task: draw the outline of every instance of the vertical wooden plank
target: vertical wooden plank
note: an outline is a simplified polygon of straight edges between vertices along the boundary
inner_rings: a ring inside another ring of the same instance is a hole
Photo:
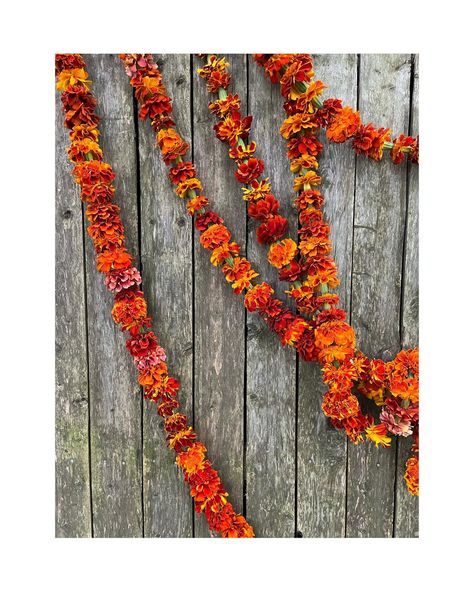
[[[95,268],[95,255],[91,241],[87,238],[86,251],[90,391],[92,487],[94,537],[138,537],[142,535],[142,401],[133,363],[125,347],[125,338],[111,318],[113,298],[105,289],[103,277]],[[128,247],[134,256],[138,257],[136,166],[132,92],[117,56],[101,54],[85,56],[98,106],[97,111],[101,119],[100,131],[105,160],[112,165],[116,173],[116,202],[121,207]]]
[[[139,135],[141,224],[141,252],[143,287],[160,343],[167,350],[170,373],[181,381],[180,397],[183,412],[192,419],[192,364],[193,343],[192,326],[192,220],[187,214],[184,201],[179,203],[168,178],[168,170],[155,146],[156,138],[148,120],[138,124]],[[191,537],[193,528],[191,500],[181,472],[175,465],[173,453],[165,444],[162,420],[156,413],[156,405],[145,403],[144,414],[144,527],[145,537]],[[190,55],[169,54],[155,56],[174,105],[174,117],[178,128],[185,138],[191,138],[190,103]]]
[[[418,254],[418,204],[419,200],[418,177],[418,165],[408,164],[407,209],[404,266],[404,275],[402,279],[403,292],[402,321],[402,347],[407,348],[412,348],[418,345],[418,277],[419,273]],[[407,491],[403,477],[406,461],[409,456],[412,443],[412,439],[400,438],[398,444],[395,517],[395,536],[400,537],[418,537],[419,521],[418,507],[419,508],[418,498],[410,495]],[[412,109],[410,135],[417,135],[419,127],[419,112],[418,108],[419,86],[419,73],[418,54],[413,59],[413,91],[411,99]]]
[[[345,435],[335,430],[322,412],[321,405],[325,387],[321,379],[321,373],[319,364],[300,361],[298,405],[298,520],[297,529],[303,537],[344,537],[345,531],[346,479],[347,440]],[[323,181],[321,189],[326,199],[324,208],[325,216],[330,224],[335,258],[341,283],[336,290],[341,300],[341,305],[349,314],[352,261],[353,210],[355,167],[355,156],[348,146],[326,142],[325,133],[321,133],[325,148],[319,165]],[[345,104],[356,105],[357,97],[357,55],[314,55],[315,75],[329,86],[328,96],[341,98]]]
[[[295,463],[296,429],[296,358],[294,350],[282,347],[277,337],[269,331],[262,319],[257,314],[249,314],[247,321],[247,434],[246,468],[247,490],[247,516],[258,537],[295,537]],[[265,80],[261,69],[250,57],[249,62],[249,114],[254,116],[251,136],[257,143],[258,154],[266,164],[264,175],[270,177],[274,193],[280,201],[282,214],[289,218],[292,238],[296,239],[296,213],[288,197],[291,193],[292,179],[286,158],[286,143],[278,133],[283,118],[282,101],[279,87]],[[256,221],[248,220],[248,255],[263,279],[271,282],[275,287],[278,283],[277,271],[267,262],[267,247],[258,244],[255,234]],[[288,287],[281,282],[276,291],[277,296],[289,302],[283,291]],[[234,189],[235,203],[239,199],[240,189]]]
[[[354,220],[353,282],[352,291],[352,324],[356,330],[358,347],[368,355],[388,360],[394,357],[401,347],[400,321],[401,280],[406,199],[406,172],[404,167],[396,167],[387,159],[380,164],[361,157],[357,163],[356,192]],[[366,443],[358,446],[349,445],[348,461],[347,537],[391,537],[393,533],[394,489],[396,445],[388,449],[378,448]],[[360,78],[359,107],[363,120],[391,125],[395,135],[407,129],[409,122],[410,78],[410,55],[362,55],[360,61]]]
[[[199,245],[199,234],[196,230],[194,239],[195,257],[195,340],[194,345],[195,365],[194,386],[195,426],[205,444],[237,511],[243,511],[244,370],[245,364],[245,309],[241,298],[235,295],[219,269],[212,266],[209,261],[209,253]],[[207,196],[211,199],[213,209],[223,216],[235,240],[245,248],[246,239],[245,224],[245,203],[236,196],[240,191],[227,155],[228,147],[215,138],[213,128],[215,118],[208,108],[210,98],[203,80],[199,78],[196,72],[198,61],[193,57],[193,78],[194,100],[193,110],[194,134],[194,159]],[[231,65],[233,87],[243,99],[243,109],[246,110],[246,62],[244,54],[226,56]],[[206,537],[210,535],[203,515],[197,515],[195,521],[195,536]]]
[[[89,416],[86,326],[86,302],[84,278],[82,207],[77,186],[73,181],[71,173],[72,166],[69,162],[66,151],[69,144],[68,132],[64,127],[64,117],[59,93],[56,92],[56,300],[56,506],[56,537],[91,537],[91,519],[89,461]]]

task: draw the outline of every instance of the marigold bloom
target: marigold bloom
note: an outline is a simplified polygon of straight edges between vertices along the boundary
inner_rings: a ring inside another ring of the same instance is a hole
[[[69,134],[71,142],[75,142],[80,140],[89,139],[97,143],[99,136],[99,131],[96,125],[78,124],[71,129]]]
[[[290,138],[287,143],[288,152],[287,153],[290,160],[297,158],[305,153],[316,157],[323,151],[323,144],[316,139],[312,133],[300,135]]]
[[[141,79],[132,85],[135,87],[135,96],[140,103],[144,102],[153,95],[166,95],[166,90],[162,82],[162,77],[156,72],[149,72],[149,75],[141,77]]]
[[[321,127],[328,127],[332,122],[336,116],[336,115],[340,113],[342,109],[342,101],[339,99],[326,99],[323,104],[323,107],[317,110],[315,114],[316,119]]]
[[[110,204],[115,193],[115,187],[109,183],[101,182],[93,185],[86,185],[82,186],[80,196],[82,200],[90,205],[99,204]]]
[[[302,254],[310,258],[314,258],[320,255],[329,254],[332,248],[332,244],[331,241],[323,237],[313,236],[313,237],[302,240],[298,246]]]
[[[312,101],[317,97],[321,95],[327,86],[318,80],[314,81],[310,82],[305,92],[298,97],[296,101],[296,109],[301,112],[302,111],[312,113],[315,111],[315,108]]]
[[[353,364],[349,361],[345,361],[338,366],[337,367],[331,364],[324,365],[322,369],[323,380],[326,384],[330,384],[330,389],[346,390],[350,390],[352,384],[357,378],[357,372]]]
[[[199,232],[204,232],[211,224],[221,224],[223,221],[221,217],[217,213],[213,211],[209,211],[197,214],[195,217],[195,226]]]
[[[192,444],[197,437],[192,427],[187,428],[174,434],[167,435],[168,446],[172,449],[177,453],[179,453]]]
[[[419,460],[417,456],[409,458],[406,463],[406,470],[404,475],[404,479],[406,483],[409,493],[414,496],[419,496]]]
[[[209,103],[209,108],[213,113],[221,118],[223,118],[233,111],[239,111],[241,105],[239,96],[235,95],[229,94],[226,98],[213,101]]]
[[[322,407],[323,412],[328,418],[342,420],[358,414],[360,410],[359,403],[357,397],[352,394],[350,390],[337,390],[333,391],[329,390],[324,396]]]
[[[141,357],[147,356],[151,351],[155,351],[158,345],[158,341],[156,335],[151,331],[146,332],[138,334],[129,338],[126,342],[126,346],[131,355],[136,358]],[[163,358],[162,361],[166,361]]]
[[[171,98],[161,93],[163,87],[148,88],[148,94],[146,99],[141,105],[138,115],[141,120],[144,120],[148,117],[154,119],[164,114],[167,115],[172,112]]]
[[[405,154],[411,153],[413,145],[415,144],[415,138],[402,134],[393,141],[393,147],[390,154],[392,161],[396,164],[400,164],[405,158]]]
[[[253,270],[249,261],[243,257],[234,257],[232,265],[226,264],[222,267],[222,269],[228,282],[232,283],[232,288],[236,294],[240,294],[245,289],[250,287],[252,279],[258,276],[258,273]]]
[[[306,330],[301,336],[296,346],[298,352],[302,359],[306,361],[316,361],[318,354],[318,350],[315,345],[314,332],[313,330]]]
[[[85,62],[80,54],[55,54],[55,66],[56,74],[58,74],[63,70],[72,70],[76,69],[85,68]]]
[[[244,146],[238,144],[236,147],[229,149],[229,158],[239,161],[246,160],[252,157],[256,150],[256,144],[253,140],[250,143]]]
[[[207,450],[203,443],[196,441],[185,451],[183,451],[177,455],[176,464],[184,471],[189,474],[193,474],[199,470],[202,470],[205,459],[205,453]]]
[[[292,173],[296,173],[300,172],[302,168],[316,170],[319,166],[317,159],[313,156],[309,154],[304,154],[299,157],[292,160],[290,164],[290,169]]]
[[[179,156],[183,156],[187,153],[189,146],[179,134],[174,129],[170,128],[168,129],[161,129],[157,134],[157,143],[161,151],[164,162],[168,164]]]
[[[115,177],[115,174],[109,164],[96,160],[90,160],[92,161],[87,161],[77,164],[73,170],[73,172],[76,182],[83,187],[103,183],[107,184],[112,183]]]
[[[103,153],[98,143],[88,138],[83,140],[79,140],[72,142],[68,150],[68,155],[71,161],[76,164],[80,162],[83,162],[90,159],[85,156],[91,155],[93,159],[98,160],[102,160]]]
[[[201,195],[193,198],[188,201],[186,205],[188,211],[190,215],[194,215],[198,211],[202,210],[209,205],[209,201],[207,197]]]
[[[297,251],[297,244],[291,239],[285,239],[280,242],[276,242],[271,245],[269,249],[267,258],[271,265],[279,269],[284,266],[290,263],[290,261],[294,258]]]
[[[138,290],[132,290],[131,294],[133,297],[122,299],[116,299],[112,309],[112,317],[115,323],[122,325],[122,331],[130,330],[133,327],[139,327],[147,317],[147,306],[142,292]]]
[[[286,233],[288,229],[288,220],[282,216],[276,215],[269,219],[258,227],[256,231],[257,239],[260,244],[270,244],[283,237]]]
[[[130,267],[132,268],[112,271],[106,274],[104,282],[108,290],[114,293],[118,293],[123,290],[135,286],[139,286],[142,280],[140,273],[136,267]]]
[[[374,442],[377,448],[381,444],[384,448],[390,447],[391,438],[387,436],[387,429],[384,423],[377,425],[374,424],[366,428],[366,432],[367,438]]]
[[[252,181],[249,188],[243,188],[243,199],[247,201],[257,201],[267,196],[271,191],[271,185],[269,182],[268,178],[261,181]]]
[[[222,264],[227,259],[236,257],[240,251],[240,247],[237,243],[233,242],[226,242],[219,246],[212,251],[210,259],[211,263],[215,266]]]
[[[365,153],[370,158],[379,161],[382,159],[384,146],[385,142],[390,142],[391,136],[390,138],[391,131],[390,129],[382,128],[376,129],[371,123],[365,126],[361,126],[355,135],[353,141],[353,147],[356,153],[359,154]]]
[[[216,124],[214,127],[216,137],[222,141],[229,143],[230,146],[236,146],[239,138],[247,138],[249,133],[252,117],[248,116],[241,119],[239,112],[233,111],[224,119]]]
[[[230,241],[231,237],[230,232],[225,225],[219,224],[214,224],[209,227],[200,237],[200,242],[203,247],[209,250],[213,250],[224,243]]]
[[[196,177],[196,171],[194,166],[192,162],[186,161],[182,161],[177,163],[172,167],[170,168],[168,176],[172,183],[176,185],[188,179]]]
[[[418,403],[419,399],[419,354],[418,349],[410,349],[412,350],[400,351],[393,361],[386,364],[387,374],[387,386],[394,396],[398,396],[403,399],[408,399],[413,403]]]
[[[313,206],[317,208],[321,208],[324,202],[324,198],[320,191],[312,189],[310,190],[302,191],[295,200],[295,204],[298,210],[302,210],[306,209],[311,206]]]
[[[125,248],[118,248],[116,249],[102,252],[97,255],[97,269],[101,272],[107,273],[113,269],[124,269],[132,266],[132,257]]]
[[[187,196],[189,191],[193,190],[196,191],[201,191],[203,187],[201,181],[197,178],[189,178],[184,180],[178,184],[175,190],[176,194],[180,197],[183,198]]]
[[[276,215],[279,209],[280,203],[272,194],[268,194],[263,198],[257,201],[250,203],[248,207],[248,213],[249,217],[262,221],[269,220],[271,215]]]
[[[360,127],[361,121],[359,112],[354,112],[349,106],[345,106],[339,113],[337,113],[328,127],[326,133],[328,139],[337,143],[342,143],[354,135]]]
[[[297,113],[285,119],[280,129],[280,133],[284,139],[288,139],[292,136],[304,129],[315,129],[319,127],[319,126],[313,115],[305,113]]]
[[[252,287],[246,292],[244,300],[244,304],[247,309],[251,312],[255,312],[257,310],[262,310],[266,306],[274,292],[270,285],[265,282],[263,282]]]
[[[305,331],[310,325],[304,319],[300,318],[296,318],[293,322],[290,323],[284,334],[282,338],[282,343],[284,346],[288,345],[295,346]]]
[[[265,63],[265,72],[267,76],[268,76],[272,83],[278,82],[280,73],[284,65],[288,64],[292,60],[294,56],[291,54],[272,54]]]
[[[68,87],[73,86],[83,86],[87,90],[91,83],[91,80],[88,80],[88,75],[84,68],[76,68],[69,70],[63,70],[57,74],[57,89],[61,91],[65,91]]]
[[[281,93],[283,96],[292,100],[296,99],[302,94],[296,87],[297,82],[309,82],[314,74],[312,67],[312,58],[308,55],[300,54],[297,58],[292,61],[286,70],[282,75],[280,80],[281,88]]]
[[[387,430],[397,436],[401,436],[406,437],[413,433],[411,421],[407,419],[399,419],[397,416],[385,409],[380,413],[380,420],[387,428]]]
[[[262,160],[253,157],[245,161],[241,162],[235,172],[235,176],[238,181],[242,183],[248,184],[253,181],[257,179],[262,173],[264,169],[264,164]]]
[[[305,185],[309,185],[311,188],[319,185],[321,181],[321,177],[315,172],[311,170],[302,176],[296,177],[293,183],[293,191],[298,192],[305,188]]]

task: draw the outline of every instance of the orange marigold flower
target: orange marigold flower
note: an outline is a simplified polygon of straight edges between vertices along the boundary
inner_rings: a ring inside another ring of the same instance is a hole
[[[207,450],[203,443],[196,441],[185,451],[183,451],[177,455],[176,464],[184,471],[189,474],[193,474],[200,470],[202,470],[205,459],[205,454]]]
[[[402,134],[393,141],[393,147],[391,150],[391,157],[392,161],[396,164],[400,164],[405,158],[405,154],[410,153],[415,142],[415,138]]]
[[[157,143],[161,151],[165,164],[168,164],[179,156],[183,156],[189,150],[189,146],[179,134],[172,128],[158,130],[157,136]]]
[[[184,430],[168,436],[167,437],[168,444],[171,449],[175,450],[176,453],[179,453],[189,446],[193,443],[197,436],[192,427],[188,427],[188,428]]]
[[[246,160],[252,157],[256,150],[256,143],[253,141],[243,147],[243,146],[239,145],[229,150],[229,158],[239,161]]]
[[[404,475],[404,479],[406,483],[408,491],[411,495],[415,496],[419,496],[419,461],[418,457],[414,456],[409,458],[406,463],[406,469]]]
[[[243,257],[234,257],[232,265],[226,263],[222,268],[222,269],[228,282],[232,283],[232,287],[235,293],[240,294],[244,289],[248,289],[250,287],[252,279],[259,275],[253,270],[249,261]]]
[[[304,319],[300,318],[296,318],[288,327],[285,332],[281,340],[284,346],[288,345],[293,346],[297,343],[304,332],[310,325]]]
[[[293,189],[296,193],[304,189],[305,185],[309,185],[312,187],[319,185],[321,181],[321,177],[314,171],[310,170],[305,175],[294,178]]]
[[[289,139],[291,135],[292,136],[304,129],[318,129],[318,124],[313,115],[304,113],[297,113],[285,119],[280,129],[280,133],[285,139]]]
[[[237,243],[233,242],[226,242],[213,250],[210,259],[211,263],[215,266],[217,266],[221,264],[227,259],[236,257],[240,251],[240,247]]]
[[[271,191],[271,185],[268,178],[260,181],[253,181],[249,188],[243,188],[243,199],[247,201],[257,201],[267,196]]]
[[[317,159],[313,156],[309,154],[304,154],[299,157],[291,161],[290,165],[290,169],[292,173],[296,173],[300,172],[302,168],[309,169],[317,169],[319,166]]]
[[[262,160],[257,158],[252,157],[245,161],[239,163],[237,170],[235,172],[235,176],[237,180],[241,183],[248,184],[257,179],[262,173],[264,169],[264,164]]]
[[[331,390],[350,390],[352,384],[357,378],[357,373],[356,369],[349,359],[344,362],[337,367],[332,364],[327,364],[322,367],[323,381],[327,384],[329,384]]]
[[[190,215],[194,215],[198,211],[202,210],[208,206],[209,202],[208,198],[202,195],[193,198],[188,201],[186,206],[188,211]]]
[[[162,361],[156,365],[150,366],[144,370],[139,373],[138,381],[140,385],[147,388],[149,393],[152,392],[156,392],[162,385],[164,377],[166,376],[168,371],[166,363]]]
[[[139,327],[147,317],[147,306],[142,292],[138,290],[130,290],[126,297],[116,298],[112,310],[112,317],[115,323],[122,325],[122,331],[130,330],[131,328],[135,326]]]
[[[201,181],[197,178],[188,178],[177,185],[175,191],[178,196],[182,198],[186,197],[189,191],[192,190],[199,191],[203,189]]]
[[[231,234],[227,227],[221,224],[214,224],[210,226],[203,232],[200,238],[200,242],[203,247],[209,250],[213,250],[224,243],[229,242],[231,238]]]
[[[324,414],[331,419],[343,420],[358,414],[360,410],[360,406],[357,397],[353,395],[350,390],[342,390],[328,391],[324,396],[322,407]]]
[[[394,360],[386,364],[387,376],[387,386],[394,396],[398,396],[403,399],[408,399],[413,403],[419,402],[419,353],[418,349],[412,349],[410,350],[403,350],[398,353]]]
[[[251,312],[264,309],[271,297],[274,292],[270,285],[265,282],[256,285],[249,289],[245,295],[244,302],[245,307]]]
[[[217,71],[222,72],[226,72],[229,66],[229,62],[226,62],[225,58],[219,58],[215,55],[210,55],[208,58],[208,63],[201,68],[198,68],[197,71],[198,75],[207,80],[208,80],[213,73]]]
[[[247,138],[249,133],[252,117],[248,116],[241,119],[239,112],[233,111],[224,119],[216,124],[214,127],[216,137],[222,141],[229,143],[230,146],[235,147],[239,138]]]
[[[313,99],[321,95],[326,87],[321,81],[315,80],[310,83],[306,91],[297,98],[296,105],[296,109],[299,111],[303,111],[308,113],[312,113],[316,110],[313,104]]]
[[[365,126],[361,126],[355,135],[353,141],[353,147],[356,153],[359,154],[365,153],[370,158],[379,161],[382,159],[384,146],[385,142],[390,142],[391,136],[390,138],[391,131],[390,129],[382,128],[376,129],[371,123]]]
[[[186,161],[180,161],[173,165],[170,169],[168,175],[172,183],[176,185],[185,180],[196,177],[196,171],[194,166],[192,162]]]
[[[106,273],[113,269],[124,269],[132,266],[132,258],[125,248],[118,248],[116,249],[102,252],[97,255],[97,269],[101,272]]]
[[[310,258],[314,258],[320,255],[328,254],[332,248],[332,244],[330,240],[323,237],[313,236],[313,237],[305,239],[301,241],[298,247],[303,255]]]
[[[103,153],[102,150],[97,142],[86,137],[85,139],[74,141],[71,144],[68,150],[68,155],[71,161],[75,163],[83,162],[90,159],[85,157],[90,153],[93,159],[98,160],[102,160]]]
[[[367,438],[375,443],[377,448],[380,443],[384,448],[390,447],[391,439],[387,434],[387,428],[385,424],[382,423],[377,425],[374,424],[366,428],[366,432]]]
[[[97,142],[99,135],[99,130],[95,124],[78,124],[73,127],[70,132],[70,138],[71,142],[87,139]]]
[[[291,63],[281,77],[280,81],[281,87],[281,94],[285,97],[291,100],[298,98],[301,94],[296,87],[297,82],[309,82],[314,74],[312,67],[312,61],[311,56],[304,54],[299,54]]]
[[[327,129],[326,134],[328,139],[337,143],[342,143],[354,135],[360,127],[361,121],[359,112],[353,110],[348,106],[342,108],[342,110],[335,115]]]
[[[77,164],[73,170],[73,172],[76,182],[82,186],[82,187],[94,185],[98,183],[112,183],[115,177],[115,174],[109,164],[96,160],[90,160],[92,161],[87,161]]]
[[[334,361],[343,361],[353,354],[355,345],[355,334],[353,328],[347,323],[341,320],[331,320],[318,325],[315,330],[315,340],[316,346],[320,351],[319,358],[321,363],[326,363]],[[321,311],[320,315],[325,313]]]
[[[91,83],[91,80],[88,80],[88,74],[84,68],[76,68],[68,70],[63,70],[58,74],[57,79],[57,89],[60,91],[65,91],[68,87],[73,86],[82,86],[87,90]]]
[[[239,96],[235,95],[229,94],[226,98],[213,101],[209,103],[209,109],[216,115],[222,118],[229,114],[230,112],[235,111],[239,111],[241,105]]]
[[[312,189],[306,191],[302,191],[295,200],[296,207],[300,210],[305,210],[310,206],[314,206],[317,208],[321,208],[324,202],[324,198],[320,191]],[[303,225],[303,220],[300,219],[300,220]]]
[[[135,96],[139,102],[144,102],[146,98],[153,94],[160,95],[166,95],[166,89],[162,83],[162,79],[161,75],[157,72],[149,72],[149,75],[140,78],[139,83],[135,85],[132,79],[132,83],[135,87]]]
[[[279,78],[279,74],[282,69],[284,65],[288,64],[294,57],[292,54],[272,54],[265,63],[265,70],[266,74],[270,79],[272,83],[278,82]]]
[[[267,258],[271,265],[279,269],[288,264],[293,260],[297,251],[297,244],[290,238],[272,244],[269,249]]]

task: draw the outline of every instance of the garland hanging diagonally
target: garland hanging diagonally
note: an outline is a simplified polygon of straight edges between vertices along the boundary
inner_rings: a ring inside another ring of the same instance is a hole
[[[418,350],[400,353],[393,362],[386,364],[380,360],[370,361],[356,353],[354,331],[344,320],[344,312],[327,302],[329,309],[322,310],[316,319],[310,322],[294,313],[279,300],[272,297],[273,290],[267,282],[255,283],[256,272],[246,258],[239,256],[240,246],[231,241],[231,235],[218,214],[208,209],[209,199],[200,193],[203,188],[192,163],[181,160],[190,147],[173,127],[171,99],[167,94],[158,68],[150,54],[120,54],[140,105],[140,119],[150,118],[164,162],[170,166],[170,179],[176,186],[175,191],[181,198],[188,198],[187,209],[195,218],[196,227],[201,233],[200,244],[211,252],[211,263],[220,267],[236,293],[245,292],[245,305],[250,312],[258,311],[271,329],[279,335],[282,344],[295,347],[303,358],[321,361],[325,366],[325,380],[329,387],[322,407],[336,428],[343,428],[355,444],[366,438],[378,445],[389,446],[388,427],[385,423],[375,425],[373,417],[362,415],[358,399],[351,391],[352,384],[361,379],[367,382],[369,374],[382,396],[385,411],[390,412],[396,423],[401,416],[407,429],[394,434],[410,434],[412,427],[417,441],[418,367]],[[235,142],[248,136],[250,121],[234,112],[229,123]],[[212,74],[217,88],[228,88],[228,74],[217,67]],[[408,476],[413,483],[412,490],[417,492],[417,479],[413,469]]]
[[[95,112],[96,101],[89,89],[90,83],[82,57],[77,54],[58,54],[56,58],[57,87],[62,93],[61,98],[65,114],[65,125],[70,131],[71,144],[68,150],[69,158],[74,165],[73,176],[81,188],[81,199],[87,204],[86,215],[90,223],[87,230],[93,241],[97,257],[97,269],[105,275],[105,286],[116,296],[112,311],[113,321],[130,334],[126,345],[139,372],[138,381],[144,389],[144,396],[156,404],[158,413],[164,420],[167,443],[176,454],[176,463],[182,470],[194,501],[195,510],[204,514],[211,530],[219,533],[224,537],[253,537],[253,530],[242,515],[237,514],[234,510],[217,472],[206,457],[206,447],[198,439],[186,416],[178,411],[180,405],[176,395],[181,384],[168,374],[165,351],[159,346],[155,333],[150,328],[152,320],[147,314],[147,305],[140,287],[141,283],[140,273],[132,264],[132,258],[125,246],[124,230],[119,207],[112,203],[115,190],[113,183],[115,175],[110,165],[103,161],[103,155],[99,143],[98,117]]]

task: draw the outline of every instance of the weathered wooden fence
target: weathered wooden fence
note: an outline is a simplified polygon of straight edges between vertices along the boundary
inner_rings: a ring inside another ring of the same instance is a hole
[[[181,380],[184,405],[220,473],[237,509],[245,513],[259,537],[409,537],[418,536],[418,502],[407,494],[402,477],[410,441],[401,441],[389,449],[352,445],[329,425],[320,408],[323,389],[318,365],[298,361],[293,350],[283,350],[258,316],[246,313],[241,298],[236,297],[201,247],[183,202],[174,196],[149,123],[139,122],[130,84],[116,55],[91,55],[85,56],[98,104],[105,158],[116,170],[117,201],[122,208],[128,245],[142,269],[144,289],[161,343],[169,353],[170,371]],[[124,345],[125,339],[110,318],[112,299],[95,267],[93,247],[84,229],[83,210],[65,152],[68,142],[59,99],[56,95],[57,179],[56,208],[56,295],[57,316],[56,471],[57,537],[200,537],[209,536],[204,519],[193,514],[190,497],[164,440],[160,419],[141,397],[135,370]],[[418,167],[356,158],[350,145],[331,145],[326,148],[320,167],[341,284],[338,292],[357,332],[359,347],[368,355],[391,359],[401,348],[417,345],[417,295]],[[265,249],[257,245],[252,221],[246,222],[245,205],[224,145],[215,139],[205,83],[196,75],[197,58],[175,54],[156,56],[174,103],[178,128],[191,143],[194,161],[209,197],[264,278],[276,282],[276,273],[266,261]],[[330,95],[359,108],[364,120],[391,127],[395,133],[418,132],[418,58],[410,55],[314,55],[317,75],[330,86]],[[248,55],[230,55],[233,88],[242,97],[243,109],[254,116],[252,133],[285,213],[296,229],[296,213],[290,202],[292,179],[286,158],[285,145],[278,132],[283,116],[281,97]]]

